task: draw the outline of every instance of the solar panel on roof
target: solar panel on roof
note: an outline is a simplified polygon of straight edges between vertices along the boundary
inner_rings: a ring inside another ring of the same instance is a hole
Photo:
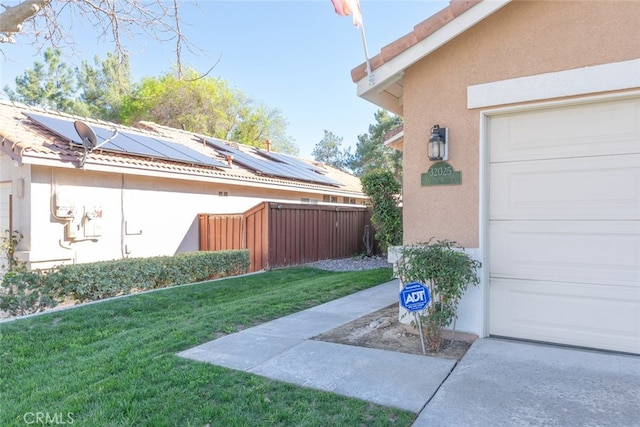
[[[228,167],[227,165],[198,152],[190,148],[174,142],[127,131],[121,131],[114,139],[99,147],[100,150],[129,154],[193,164],[222,168]],[[62,118],[54,117],[33,113],[23,113],[28,117],[60,137],[82,146],[82,142],[76,131],[72,121]],[[90,126],[96,134],[99,144],[112,137],[113,132],[105,127],[97,125]]]
[[[100,144],[112,137],[113,133],[112,131],[101,128],[92,128],[94,131],[98,139],[98,144]],[[113,140],[99,146],[102,149],[116,151],[126,151],[122,145],[123,144],[116,144]]]
[[[263,149],[256,148],[253,150],[263,156],[271,158],[277,161],[283,162],[291,165],[300,167],[308,169],[318,173],[326,174],[326,170],[309,163],[303,161],[299,159],[283,154],[270,151],[267,151]]]
[[[326,184],[335,185],[341,186],[341,183],[318,173],[303,166],[281,162],[273,161],[276,163],[282,165],[282,167],[286,167],[288,171],[295,174],[303,179],[314,182],[318,182]]]
[[[127,140],[129,149],[127,152],[144,151],[144,154],[148,154],[155,157],[161,157],[167,159],[177,160],[189,163],[201,163],[179,151],[174,149],[168,144],[163,143],[151,137],[144,135],[140,135],[125,131],[120,133]]]
[[[219,140],[211,138],[205,138],[206,142],[217,150],[227,154],[233,155],[233,161],[255,171],[266,175],[329,185],[336,186],[342,186],[343,184],[305,168],[268,158],[258,158],[230,146]]]
[[[175,143],[171,143],[175,149],[181,152],[189,157],[201,162],[206,160],[209,162],[216,162],[218,165],[218,167],[229,168],[229,166],[225,163],[212,159],[204,154],[194,150],[189,149],[189,148],[179,144]],[[166,140],[164,143],[167,144]]]
[[[287,165],[298,173],[306,177],[310,180],[334,185],[343,186],[343,184],[324,175],[323,174],[327,173],[326,170],[318,168],[313,165],[298,159],[283,154],[264,151],[266,150],[256,149],[255,151],[264,156],[270,158],[274,161],[287,164]]]
[[[233,155],[233,161],[253,170],[264,174],[283,177],[289,177],[288,175],[275,169],[265,161],[254,157],[239,150],[231,147],[221,141],[209,138],[205,138],[206,142],[218,150]]]

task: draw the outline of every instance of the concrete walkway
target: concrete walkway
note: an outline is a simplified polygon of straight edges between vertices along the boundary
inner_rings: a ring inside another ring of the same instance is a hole
[[[640,426],[640,356],[629,356],[488,338],[476,341],[419,416],[413,427],[454,426],[503,426],[507,427],[534,426],[584,427],[589,426],[628,427]]]
[[[387,406],[396,407],[418,413],[455,366],[456,361],[311,340],[312,337],[398,302],[398,282],[393,281],[269,322],[221,338],[181,352],[179,356],[252,373],[274,379],[357,398]],[[427,377],[416,380],[416,372],[430,372]]]
[[[585,351],[495,339],[478,339],[460,362],[444,359],[316,341],[309,338],[398,302],[398,282],[391,282],[224,337],[181,352],[179,356],[252,373],[273,379],[366,400],[378,404],[404,409],[418,414],[414,426],[640,426],[640,357]]]

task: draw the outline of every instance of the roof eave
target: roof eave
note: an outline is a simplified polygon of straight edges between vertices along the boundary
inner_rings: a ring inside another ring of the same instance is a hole
[[[274,179],[259,179],[254,177],[231,175],[207,175],[187,170],[165,170],[142,166],[118,164],[113,164],[107,161],[88,159],[82,170],[98,172],[118,173],[150,177],[174,179],[182,179],[228,185],[240,185],[244,187],[255,187],[290,192],[305,192],[317,194],[331,194],[342,195],[360,198],[367,198],[367,195],[359,191],[330,186],[312,185],[295,181],[290,182]],[[36,152],[26,152],[17,159],[13,159],[24,164],[66,169],[77,169],[77,161],[79,157],[61,156],[54,156]]]
[[[511,2],[513,0],[483,0],[478,2],[466,2],[461,7],[460,2],[452,1],[450,5],[422,23],[414,27],[414,31],[382,49],[381,53],[371,59],[373,79],[366,75],[366,64],[362,64],[352,70],[352,79],[357,85],[357,95],[380,107],[398,115],[402,116],[403,106],[403,78],[405,70],[442,46]]]
[[[387,147],[392,148],[399,151],[403,151],[404,134],[403,130],[392,137],[384,141],[383,144]]]

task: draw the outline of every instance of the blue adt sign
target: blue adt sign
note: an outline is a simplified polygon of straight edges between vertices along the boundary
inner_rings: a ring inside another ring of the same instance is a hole
[[[413,282],[406,285],[400,292],[400,304],[410,312],[415,312],[424,310],[427,306],[430,300],[429,289],[421,283],[417,282]]]

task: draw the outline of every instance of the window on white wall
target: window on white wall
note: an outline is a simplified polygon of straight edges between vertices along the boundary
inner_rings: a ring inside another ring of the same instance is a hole
[[[323,202],[330,203],[338,203],[338,198],[337,196],[327,195],[323,195]]]

